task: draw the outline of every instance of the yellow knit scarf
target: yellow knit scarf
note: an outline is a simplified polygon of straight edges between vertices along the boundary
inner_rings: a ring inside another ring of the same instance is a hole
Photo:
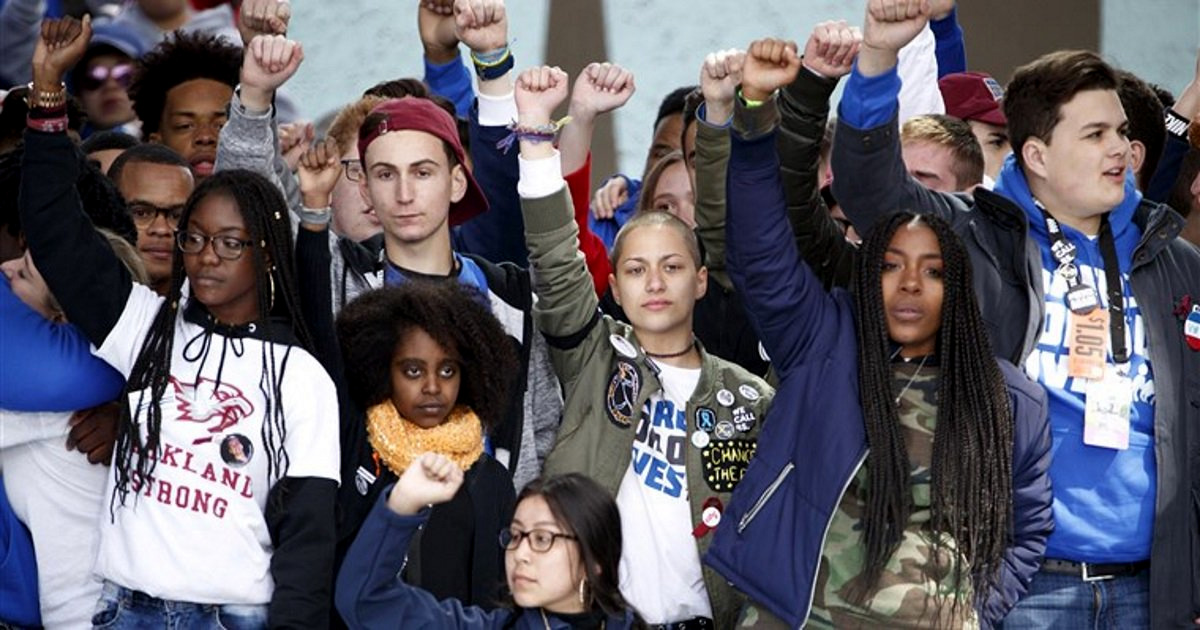
[[[482,428],[480,420],[470,408],[463,405],[455,406],[443,423],[435,427],[424,429],[399,415],[392,402],[388,400],[370,408],[367,413],[367,423],[369,442],[389,469],[399,477],[417,457],[426,452],[434,452],[445,456],[453,461],[465,472],[483,453]]]

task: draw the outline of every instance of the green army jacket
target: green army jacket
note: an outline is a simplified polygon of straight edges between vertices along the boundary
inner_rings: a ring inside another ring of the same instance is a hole
[[[661,388],[653,363],[643,354],[632,327],[601,314],[586,265],[578,246],[578,231],[566,190],[548,196],[522,200],[530,259],[538,299],[534,307],[535,321],[550,345],[552,361],[566,398],[562,425],[544,468],[545,475],[579,472],[588,475],[615,495],[630,464],[637,425],[645,402]],[[757,437],[774,392],[770,385],[737,366],[705,352],[701,346],[701,377],[686,409],[688,439],[685,446],[686,481],[693,522],[699,526],[706,508],[724,508],[754,453]],[[717,574],[705,566],[704,577],[717,628],[732,628],[744,598]],[[712,538],[711,530],[698,526],[695,538],[698,554],[704,554]]]

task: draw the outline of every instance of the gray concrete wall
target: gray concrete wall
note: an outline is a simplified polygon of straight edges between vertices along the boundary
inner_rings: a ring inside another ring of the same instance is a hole
[[[705,53],[725,47],[743,47],[754,38],[769,35],[803,39],[817,21],[840,17],[861,24],[864,0],[694,0],[610,0],[603,5],[608,49],[613,61],[626,65],[636,73],[638,89],[630,104],[616,114],[614,124],[618,164],[623,170],[636,173],[641,165],[658,101],[669,89],[697,81],[699,65]],[[1114,62],[1177,92],[1191,78],[1200,41],[1200,0],[1050,0],[1057,23],[1041,19],[1033,10],[1021,11],[1021,18],[982,29],[968,18],[985,10],[985,6],[964,1],[960,10],[970,27],[966,41],[993,73],[1005,78],[1022,59],[1010,60],[1014,53],[1001,57],[988,54],[1002,43],[1028,38],[1053,41],[1073,9],[1082,18],[1065,24],[1094,30],[1098,21],[1099,33],[1072,34],[1069,41],[1098,41],[1101,52]],[[365,87],[385,78],[422,74],[414,0],[299,0],[294,3],[293,33],[305,46],[307,59],[289,88],[307,116],[315,119],[358,95]],[[510,0],[508,7],[518,67],[544,63],[549,0]]]

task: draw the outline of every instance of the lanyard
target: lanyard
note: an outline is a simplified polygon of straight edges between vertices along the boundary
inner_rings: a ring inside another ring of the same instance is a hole
[[[1110,332],[1114,362],[1120,364],[1129,361],[1129,351],[1125,340],[1126,323],[1122,285],[1114,238],[1106,213],[1101,218],[1099,243],[1107,286]],[[1059,265],[1056,272],[1064,278],[1068,286],[1067,305],[1072,311],[1084,315],[1099,305],[1098,295],[1095,289],[1081,280],[1076,260],[1076,247],[1064,237],[1059,223],[1039,204],[1051,242],[1051,254]]]

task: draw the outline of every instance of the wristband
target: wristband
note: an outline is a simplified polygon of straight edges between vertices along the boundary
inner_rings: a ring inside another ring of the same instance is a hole
[[[1164,116],[1164,124],[1168,133],[1182,139],[1187,140],[1189,120],[1171,108],[1166,108]]]
[[[503,61],[505,57],[511,53],[509,45],[505,45],[495,50],[478,54],[471,52],[471,57],[474,65],[491,66],[497,65]]]
[[[482,81],[488,81],[498,79],[502,77],[513,69],[515,63],[514,58],[509,48],[505,47],[499,60],[494,62],[486,62],[482,61],[473,52],[471,55],[474,65],[477,77]]]
[[[68,128],[68,118],[64,112],[61,116],[54,117],[40,118],[32,116],[27,116],[27,127],[32,130],[44,133],[58,133],[65,132]]]
[[[302,206],[298,214],[302,223],[313,225],[327,225],[331,222],[332,216],[331,207],[327,206],[321,209],[314,209]]]
[[[764,104],[765,100],[751,100],[744,97],[741,87],[738,87],[737,92],[737,97],[749,108],[755,108],[760,106]]]

